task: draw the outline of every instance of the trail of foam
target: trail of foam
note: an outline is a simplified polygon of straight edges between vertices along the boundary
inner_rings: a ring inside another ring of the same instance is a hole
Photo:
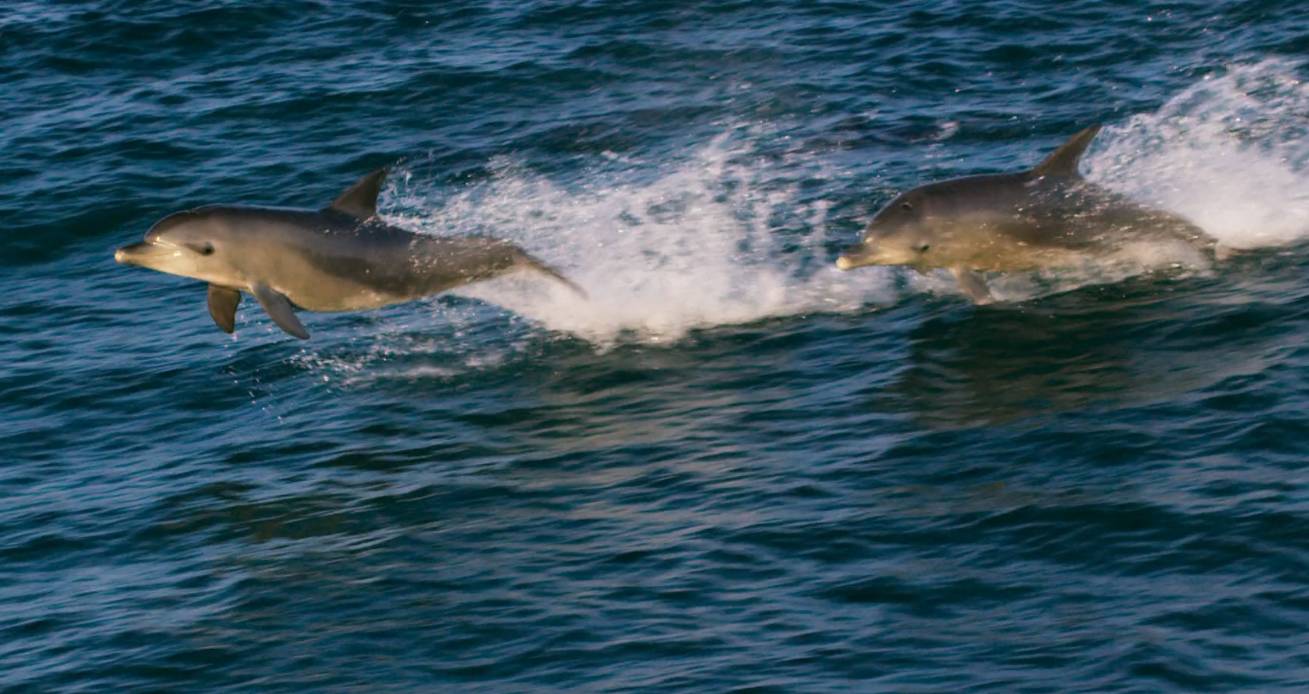
[[[520,275],[460,288],[459,294],[484,299],[558,330],[607,346],[623,338],[655,343],[676,341],[692,329],[815,312],[848,311],[894,299],[893,270],[839,274],[825,258],[827,201],[804,201],[795,182],[823,166],[817,161],[767,162],[753,155],[745,132],[734,129],[699,150],[686,162],[649,180],[640,163],[613,158],[576,188],[568,188],[505,162],[491,180],[435,202],[430,192],[410,190],[397,196],[401,207],[415,213],[396,220],[440,233],[483,233],[513,239],[584,286],[591,298],[582,300],[554,283]]]
[[[1086,162],[1088,178],[1141,201],[1188,217],[1229,248],[1246,249],[1286,244],[1309,238],[1309,85],[1296,76],[1300,66],[1285,60],[1273,59],[1234,67],[1219,75],[1210,76],[1177,95],[1155,112],[1133,116],[1125,124],[1106,128]]]
[[[769,135],[750,128],[732,128],[678,164],[636,161],[615,154],[596,164],[579,184],[565,185],[507,160],[495,162],[489,180],[452,191],[407,178],[389,195],[395,222],[441,234],[486,234],[514,240],[574,279],[591,294],[587,301],[546,280],[520,275],[463,287],[457,293],[491,302],[557,331],[574,334],[603,347],[631,339],[649,343],[674,343],[693,329],[808,313],[850,311],[894,301],[900,269],[872,268],[849,273],[835,271],[826,255],[828,201],[802,196],[799,181],[831,177],[820,157],[765,158],[756,148]],[[1296,64],[1268,59],[1203,79],[1156,110],[1105,129],[1085,163],[1088,178],[1137,200],[1187,216],[1230,248],[1247,249],[1309,239],[1309,88],[1296,77]],[[1209,269],[1207,259],[1193,248],[1147,245],[1083,267],[1044,273],[993,278],[993,290],[1002,300],[1021,301],[1090,284],[1109,283],[1161,268]],[[948,278],[910,276],[907,286],[919,292],[956,292]]]

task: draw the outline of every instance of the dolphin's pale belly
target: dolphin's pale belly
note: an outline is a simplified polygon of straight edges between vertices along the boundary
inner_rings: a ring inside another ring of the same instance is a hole
[[[979,234],[975,237],[946,247],[929,262],[932,267],[966,267],[973,270],[988,272],[1004,272],[1027,271],[1047,267],[1074,265],[1087,256],[1085,251],[1064,247],[1032,244],[1008,236]]]
[[[314,285],[308,285],[297,283],[291,285],[273,284],[273,288],[286,295],[291,302],[301,309],[319,312],[337,312],[373,309],[418,298],[420,296],[407,296],[392,294],[370,285],[366,281],[348,282],[332,277],[320,277],[321,283]]]

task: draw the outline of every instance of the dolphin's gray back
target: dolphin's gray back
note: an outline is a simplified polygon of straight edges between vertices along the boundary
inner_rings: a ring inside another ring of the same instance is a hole
[[[1023,172],[959,178],[924,186],[935,217],[965,220],[979,231],[1000,234],[1024,244],[1076,250],[1085,250],[1139,238],[1175,237],[1195,242],[1207,238],[1203,231],[1183,218],[1138,204],[1126,197],[1078,177],[1038,176]]]

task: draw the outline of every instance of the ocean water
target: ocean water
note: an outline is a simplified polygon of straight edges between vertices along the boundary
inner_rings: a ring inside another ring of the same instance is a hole
[[[442,2],[6,2],[0,11],[0,686],[13,691],[231,690],[476,691],[1304,691],[1309,674],[1309,6],[1301,2],[819,2],[505,1]],[[514,240],[575,278],[593,297],[585,302],[528,278],[506,278],[374,313],[304,315],[312,340],[291,340],[247,301],[231,338],[211,325],[200,283],[114,264],[111,254],[169,212],[216,201],[318,208],[373,166],[393,166],[381,207],[390,221],[433,234],[487,233]],[[1025,168],[1092,121],[1106,124],[1082,166],[1088,179],[1193,220],[1238,253],[1224,262],[1146,251],[1086,268],[996,279],[997,306],[973,307],[946,277],[880,267],[837,273],[832,260],[895,193],[931,179]]]

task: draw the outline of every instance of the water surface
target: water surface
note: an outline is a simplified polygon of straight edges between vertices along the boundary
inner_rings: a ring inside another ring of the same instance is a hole
[[[92,0],[0,8],[0,273],[0,681],[17,691],[167,689],[960,691],[1301,690],[1309,680],[1309,489],[1303,467],[1309,450],[1309,14],[1301,2],[1047,3],[551,2],[176,3]],[[319,207],[372,167],[395,166],[381,203],[388,220],[433,234],[486,233],[513,239],[589,288],[589,304],[527,278],[510,278],[375,313],[305,315],[313,340],[293,341],[247,301],[232,339],[211,325],[201,284],[113,264],[111,254],[169,212],[214,201]],[[946,278],[880,268],[839,274],[831,261],[894,194],[928,179],[1025,168],[1092,121],[1107,124],[1082,166],[1091,181],[1192,219],[1240,253],[1228,262],[1142,262],[998,279],[1002,306],[972,307]]]

